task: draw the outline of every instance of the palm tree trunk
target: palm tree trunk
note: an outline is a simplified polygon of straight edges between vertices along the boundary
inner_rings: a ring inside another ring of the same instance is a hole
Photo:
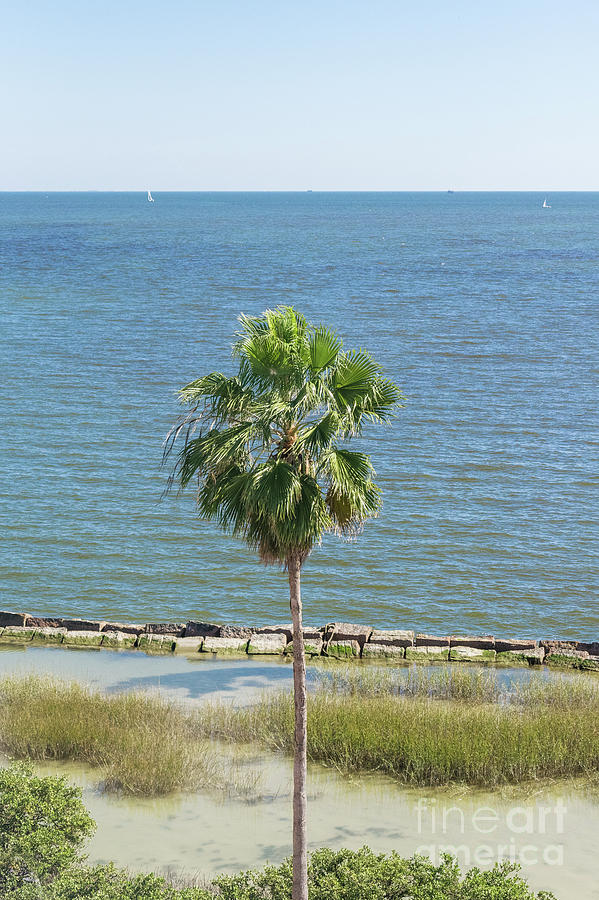
[[[292,900],[308,900],[307,865],[307,704],[306,689],[306,672],[302,623],[302,610],[300,586],[301,558],[292,554],[287,561],[290,591],[290,604],[293,628],[293,664],[295,720],[294,739],[293,836],[293,877]]]

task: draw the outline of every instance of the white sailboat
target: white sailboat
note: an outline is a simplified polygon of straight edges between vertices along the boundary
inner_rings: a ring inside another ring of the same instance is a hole
[[[542,205],[542,208],[550,209],[551,207],[547,202],[547,198],[546,196]]]
[[[153,198],[150,190],[148,190],[147,193],[147,198],[148,202],[154,202],[154,198]]]

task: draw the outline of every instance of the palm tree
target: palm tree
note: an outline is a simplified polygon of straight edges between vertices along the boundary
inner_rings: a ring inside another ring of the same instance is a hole
[[[346,440],[361,433],[365,423],[387,423],[403,397],[398,387],[381,375],[381,368],[366,351],[344,352],[341,339],[328,328],[311,325],[292,307],[282,306],[256,317],[242,315],[232,354],[238,363],[238,373],[231,378],[215,371],[190,383],[179,392],[180,399],[189,409],[166,436],[165,459],[182,439],[170,479],[184,489],[191,481],[197,483],[197,508],[201,517],[215,520],[223,530],[243,538],[264,563],[282,565],[288,573],[293,634],[293,665],[295,714],[293,820],[293,900],[307,900],[306,776],[307,724],[306,678],[300,585],[301,568],[313,548],[327,531],[350,537],[360,531],[365,520],[378,514],[381,504],[380,489],[372,482],[374,471],[368,455],[347,448]]]

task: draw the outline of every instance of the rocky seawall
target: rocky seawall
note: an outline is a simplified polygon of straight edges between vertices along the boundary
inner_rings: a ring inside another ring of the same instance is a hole
[[[311,657],[324,657],[341,660],[368,660],[410,662],[472,662],[492,664],[557,667],[599,671],[599,641],[591,642],[550,639],[498,638],[490,635],[480,636],[454,635],[438,636],[400,629],[382,630],[369,626],[347,623],[328,623],[322,626],[306,626],[303,631],[306,654]],[[85,620],[72,618],[34,616],[26,613],[0,612],[0,644],[23,643],[117,649],[138,649],[147,653],[200,653],[232,656],[289,655],[293,652],[292,625],[270,625],[259,627],[214,624],[190,621],[186,623],[147,623],[142,625]]]

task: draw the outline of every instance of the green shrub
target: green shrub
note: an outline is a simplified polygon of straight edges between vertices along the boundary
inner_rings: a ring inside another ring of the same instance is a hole
[[[556,900],[551,893],[534,894],[517,874],[517,868],[509,864],[498,865],[488,873],[473,869],[463,879],[456,861],[447,855],[439,866],[424,857],[403,858],[394,853],[390,855],[376,854],[365,847],[358,851],[321,849],[312,854],[309,865],[309,900],[536,900]],[[220,878],[214,883],[221,900],[288,900],[291,896],[292,873],[290,860],[277,867],[271,866],[257,872],[248,872]]]
[[[19,765],[0,770],[0,887],[5,888],[22,884],[34,884],[51,879],[76,861],[84,841],[96,826],[82,803],[80,790],[67,784],[65,779],[57,777],[36,777],[29,766]]]
[[[321,849],[312,854],[309,865],[309,900],[555,900],[554,895],[543,891],[534,894],[517,873],[517,867],[504,863],[487,872],[472,868],[463,878],[455,860],[448,856],[438,865],[423,857],[402,858],[396,854],[378,855],[365,847],[358,851]],[[130,875],[109,865],[92,868],[74,868],[58,877],[53,883],[43,889],[26,887],[3,895],[6,900],[217,900],[290,900],[292,880],[291,861],[287,860],[281,865],[218,878],[209,890],[195,887],[178,889],[156,875]]]
[[[104,865],[91,868],[75,868],[59,877],[38,899],[43,900],[214,900],[214,894],[205,890],[193,888],[178,890],[161,877],[153,874],[142,874],[132,875],[118,869],[111,865]],[[21,897],[17,895],[6,900],[30,900],[29,897]],[[37,896],[30,899],[38,900]]]

